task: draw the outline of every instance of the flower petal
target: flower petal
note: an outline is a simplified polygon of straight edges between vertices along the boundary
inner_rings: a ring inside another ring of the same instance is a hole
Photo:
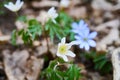
[[[82,31],[83,32],[83,36],[87,38],[90,32],[89,28],[87,31],[87,29]]]
[[[71,25],[73,29],[77,29],[78,25],[76,22],[73,22]]]
[[[96,42],[93,40],[88,40],[88,42],[91,47],[95,47],[96,46]]]
[[[66,55],[68,56],[75,57],[76,56],[72,51],[68,51]]]
[[[19,5],[20,9],[24,3],[25,2],[21,2]]]
[[[73,45],[69,43],[68,45],[66,42],[67,49],[68,51],[71,47]]]
[[[73,41],[68,44],[73,45],[78,45],[83,41],[78,41],[80,40],[76,41],[78,40],[74,41]]]
[[[61,43],[64,44],[65,44],[66,40],[66,38],[64,36],[61,40]]]
[[[82,40],[83,38],[79,35],[75,35],[75,39],[78,40]]]
[[[71,31],[77,34],[79,33],[79,30],[77,29],[72,29]]]
[[[79,27],[84,27],[85,22],[83,21],[85,20],[80,20],[79,23]]]
[[[86,42],[84,46],[85,46],[85,50],[87,50],[87,52],[90,48],[89,44]]]
[[[52,22],[56,24],[57,22],[54,20],[56,19],[52,19]]]
[[[86,42],[82,42],[79,46],[80,48],[84,48]]]
[[[20,4],[20,0],[17,0],[15,4],[15,5],[19,5]]]
[[[97,36],[97,32],[91,32],[88,37],[90,39],[92,39],[96,37]]]
[[[9,9],[9,10],[13,11],[14,6],[4,4],[6,5],[3,6]]]
[[[82,31],[79,31],[78,35],[83,39],[85,37],[84,32],[84,30],[80,30]]]
[[[68,60],[67,56],[63,55],[64,56],[60,56],[62,57],[64,61],[68,62]]]

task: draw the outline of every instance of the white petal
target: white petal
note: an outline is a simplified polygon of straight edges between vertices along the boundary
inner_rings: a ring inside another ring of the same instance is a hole
[[[56,24],[57,22],[54,20],[56,19],[52,19],[52,22]]]
[[[68,62],[68,60],[67,56],[63,55],[65,56],[60,56],[62,57],[64,61]]]
[[[72,51],[68,51],[66,55],[68,56],[75,57],[76,56]]]
[[[68,43],[70,44],[66,44],[67,46],[68,51],[71,47],[72,45],[73,44]]]
[[[96,37],[97,36],[97,32],[91,32],[88,37],[90,39],[92,39]]]
[[[68,7],[70,3],[70,1],[68,0],[61,0],[60,2],[60,6],[63,7]]]
[[[73,45],[78,45],[83,41],[78,41],[80,40],[76,41],[78,40],[74,41],[73,41],[68,44]]]
[[[87,50],[87,52],[90,48],[89,44],[86,42],[85,45],[85,50]]]
[[[59,57],[62,57],[63,55],[62,56],[59,52],[58,54],[58,50],[56,55]]]
[[[23,6],[24,2],[21,2],[19,5],[20,8]]]
[[[17,0],[15,4],[15,5],[19,5],[20,4],[20,0]]]
[[[63,58],[63,60],[67,62],[68,60],[69,59],[65,56],[67,55],[62,55],[59,53],[57,53],[57,56]]]
[[[52,7],[48,10],[48,14],[51,14],[55,12],[55,7]]]
[[[58,14],[56,12],[54,15],[54,18],[57,18],[58,16]]]
[[[13,11],[13,9],[14,7],[10,5],[5,5],[3,6],[7,8],[12,11]]]
[[[9,2],[8,4],[9,6],[13,6],[15,5],[11,2]]]
[[[9,5],[6,4],[3,6],[9,9]]]
[[[91,47],[95,47],[96,46],[96,42],[93,40],[88,40],[88,42]]]
[[[64,36],[61,40],[61,43],[65,44],[66,40],[66,38]]]

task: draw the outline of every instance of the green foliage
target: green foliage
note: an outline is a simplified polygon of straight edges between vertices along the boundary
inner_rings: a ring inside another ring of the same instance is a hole
[[[72,18],[65,13],[64,12],[60,12],[60,13],[56,20],[57,23],[56,24],[51,21],[53,20],[48,20],[44,26],[40,26],[42,25],[37,21],[35,19],[27,20],[26,16],[22,16],[18,17],[18,20],[23,22],[27,24],[29,26],[25,29],[23,29],[19,31],[16,31],[16,33],[17,35],[15,36],[21,36],[25,44],[26,43],[32,43],[33,39],[34,41],[37,35],[38,36],[42,35],[42,34],[46,36],[50,36],[51,40],[53,41],[55,37],[56,37],[61,40],[63,37],[70,36],[70,38],[74,38],[74,35],[71,31],[71,24],[73,20],[72,19]],[[15,43],[15,38],[13,37],[12,37],[14,41]]]
[[[27,17],[25,16],[21,16],[17,18],[17,20],[25,23],[27,22]]]
[[[70,40],[73,40],[74,38],[74,34],[75,33],[71,32],[71,24],[73,21],[72,17],[71,17],[67,14],[65,12],[61,11],[59,14],[58,19],[57,17],[57,22],[59,22],[64,29],[63,30],[65,33],[67,37],[69,35],[70,36]]]
[[[25,16],[22,16],[17,19],[28,24],[28,27],[20,30],[18,31],[13,31],[12,38],[12,43],[15,44],[17,36],[21,36],[21,37],[25,44],[27,43],[32,44],[32,41],[36,39],[36,36],[40,36],[42,33],[41,25],[40,25],[38,21],[34,19],[28,20],[27,19]]]
[[[15,29],[12,33],[11,38],[11,43],[14,45],[16,45],[16,41],[17,35],[16,36],[16,31]]]
[[[112,69],[112,65],[110,61],[106,58],[105,54],[101,54],[101,55],[96,56],[96,58],[94,58],[95,68],[96,69],[100,70],[101,73],[107,73],[111,71]]]
[[[47,31],[52,41],[53,41],[54,37],[56,36],[60,39],[64,37],[65,36],[65,32],[62,30],[65,29],[60,26],[61,25],[55,24],[50,20],[46,23],[45,27],[45,31]]]
[[[4,8],[4,4],[6,4],[10,1],[12,0],[2,0],[4,1],[0,1],[0,15],[4,14],[6,12],[2,9]]]
[[[48,67],[44,72],[43,70],[42,76],[41,74],[42,79],[49,80],[79,80],[80,76],[81,78],[80,72],[80,68],[73,64],[71,64],[71,65],[68,69],[64,70],[61,71],[59,66],[61,65],[59,65],[57,60],[53,60],[55,61],[51,61]],[[64,63],[62,60],[60,64]]]
[[[106,53],[97,54],[96,52],[92,51],[90,53],[86,53],[86,58],[89,59],[91,58],[93,61],[95,65],[94,69],[95,67],[95,69],[100,71],[100,73],[104,74],[108,73],[112,70],[112,66],[111,62],[107,59],[106,54]]]
[[[70,38],[74,38],[73,35],[73,33],[71,31],[71,24],[73,20],[72,18],[65,13],[64,12],[60,12],[58,17],[56,19],[57,24],[56,22],[56,24],[54,23],[50,20],[45,24],[45,31],[48,32],[49,35],[52,41],[53,41],[55,36],[60,39],[66,36],[69,36],[70,34]]]

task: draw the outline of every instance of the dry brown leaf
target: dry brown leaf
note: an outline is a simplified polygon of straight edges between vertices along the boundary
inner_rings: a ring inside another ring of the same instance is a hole
[[[32,6],[36,8],[44,7],[48,7],[55,6],[56,7],[60,4],[56,1],[52,1],[44,0],[42,1],[38,1],[40,2],[36,1],[32,2]]]
[[[68,13],[69,15],[73,17],[78,19],[83,18],[85,18],[87,16],[87,12],[86,7],[77,7],[75,8],[71,8]]]
[[[24,22],[18,21],[16,21],[15,24],[18,30],[24,29],[28,27],[27,26]]]
[[[47,52],[48,48],[47,50],[47,44],[46,39],[44,39],[41,41],[41,45],[36,48],[37,52],[38,53],[35,53],[36,56],[40,56]],[[57,56],[56,55],[57,49],[57,45],[53,44],[50,40],[49,38],[48,40],[49,46],[49,50],[52,54],[53,57]]]
[[[19,66],[23,66],[24,67],[26,62],[25,60],[28,58],[29,54],[27,51],[18,52],[14,52],[13,55],[10,55],[10,51],[9,50],[5,50],[3,51],[4,57],[4,61],[5,71],[8,78],[8,80],[24,80],[25,76],[25,72],[24,71],[23,73],[24,69],[23,67],[23,72],[22,69],[21,70]],[[25,62],[22,62],[23,61]],[[22,64],[23,63],[25,64]]]
[[[119,4],[113,5],[105,0],[93,0],[91,6],[92,4],[93,9],[103,10],[108,11],[114,11],[120,9],[120,2],[117,3]]]
[[[37,59],[37,58],[33,56],[32,55],[30,60],[29,60],[27,65],[31,65],[30,68],[30,69],[27,75],[26,76],[27,80],[37,80],[39,76],[40,70],[41,68],[42,70],[43,62],[44,62],[43,59]]]
[[[107,27],[114,28],[118,29],[118,28],[120,24],[119,21],[120,23],[119,19],[114,19],[116,20],[112,20],[105,23],[99,25],[95,28],[93,29],[97,31],[102,31],[103,30],[104,31]]]
[[[16,51],[12,54],[11,55],[9,50],[4,50],[3,53],[4,57],[4,61],[5,71],[8,78],[8,80],[26,80],[25,78],[27,78],[27,80],[33,80],[37,80],[39,74],[41,69],[42,69],[43,63],[43,59],[38,59],[35,57],[34,56],[30,57],[30,60],[29,57],[30,56],[28,51],[27,50],[17,51]]]
[[[0,36],[0,42],[5,42],[3,41],[8,42],[11,38],[11,36],[9,35],[2,35],[4,36]]]
[[[45,11],[40,11],[39,15],[36,17],[37,20],[43,24],[41,25],[44,25],[48,19],[47,12]]]
[[[119,73],[120,69],[120,47],[112,51],[113,52],[112,55],[112,62],[114,73],[113,77],[114,79],[112,80],[120,80],[120,71]]]
[[[112,20],[108,22],[101,24],[95,28],[96,27],[92,28],[97,31],[107,32],[107,35],[103,37],[103,38],[97,41],[97,45],[96,48],[99,52],[101,50],[106,51],[108,49],[108,45],[112,44],[113,42],[117,43],[117,45],[120,45],[119,42],[120,44],[120,40],[119,31],[118,29],[120,24],[119,25],[119,20],[117,19],[113,20]],[[111,28],[108,32],[108,29],[107,28]]]
[[[118,29],[112,29],[109,34],[99,41],[97,43],[97,47],[95,48],[99,51],[102,50],[106,51],[107,49],[107,45],[112,44],[114,40],[116,43],[116,41],[120,41],[119,33]]]

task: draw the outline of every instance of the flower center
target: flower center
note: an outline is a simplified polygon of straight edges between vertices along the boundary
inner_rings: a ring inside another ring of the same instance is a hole
[[[64,44],[60,46],[59,49],[59,53],[64,54],[68,53],[67,52],[67,46]]]
[[[85,38],[82,40],[86,41],[89,39]]]

